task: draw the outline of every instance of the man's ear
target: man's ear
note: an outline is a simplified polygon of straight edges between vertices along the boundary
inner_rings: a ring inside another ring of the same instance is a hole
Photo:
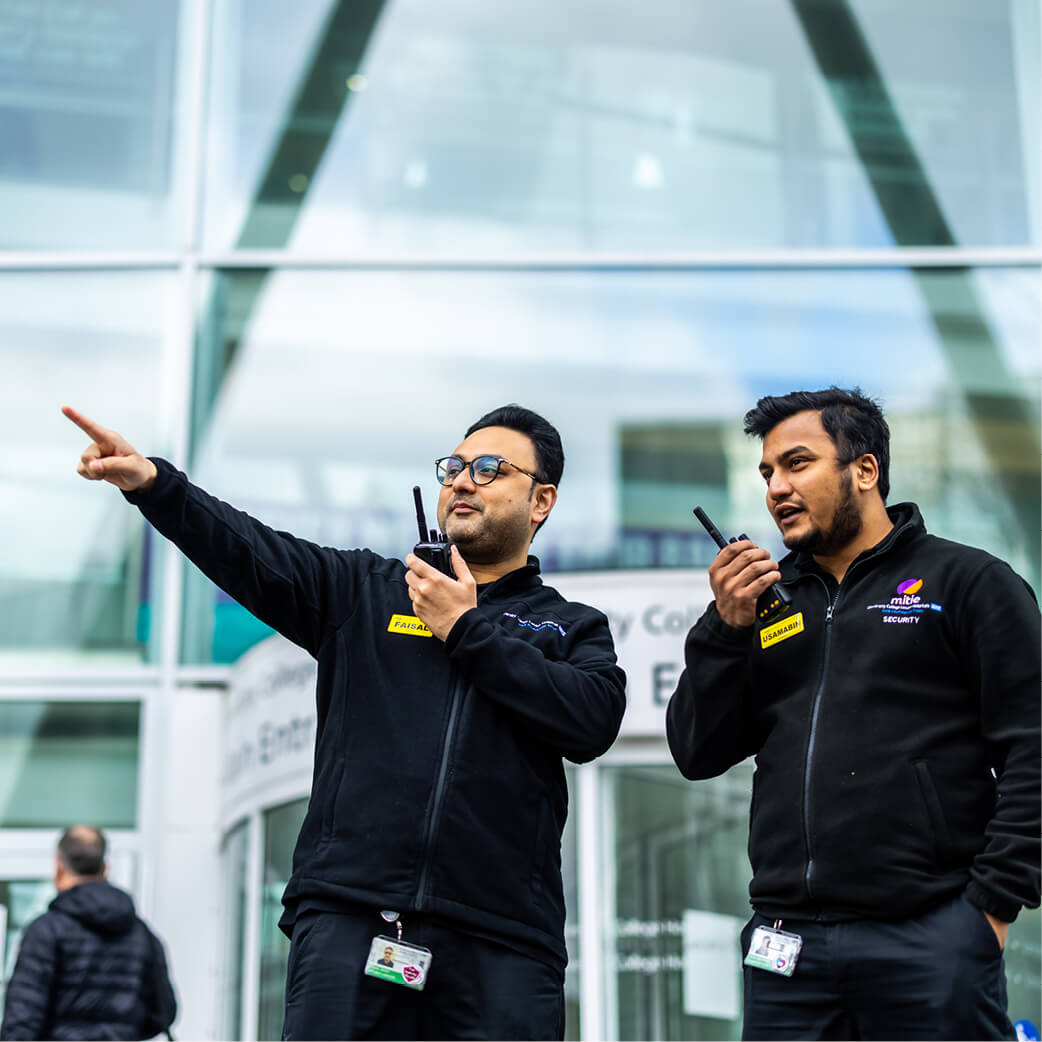
[[[555,485],[542,484],[537,486],[536,490],[532,498],[532,506],[530,518],[533,524],[539,524],[547,518],[557,500],[558,491]]]
[[[879,471],[878,462],[874,454],[866,453],[854,461],[854,479],[860,492],[868,492],[877,487],[879,479]]]

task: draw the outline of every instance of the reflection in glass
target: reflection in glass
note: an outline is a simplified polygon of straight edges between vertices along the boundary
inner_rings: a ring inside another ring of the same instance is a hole
[[[245,964],[245,936],[246,924],[249,844],[249,821],[243,821],[234,827],[225,838],[222,854],[222,873],[224,892],[222,924],[224,929],[224,953],[222,963],[225,968],[222,986],[222,1037],[229,1039],[242,1039],[242,1016],[243,980]]]
[[[22,936],[27,925],[47,910],[47,906],[56,894],[51,880],[37,879],[20,879],[16,880],[0,880],[0,1009],[3,1008],[7,983],[12,975],[17,958]]]
[[[613,766],[603,769],[606,806],[614,809],[608,832],[615,840],[605,853],[615,873],[614,920],[606,929],[610,963],[616,966],[612,1006],[617,1014],[618,1039],[737,1039],[740,1034],[740,960],[721,937],[712,976],[703,968],[690,976],[684,968],[686,958],[685,915],[714,913],[713,926],[723,925],[733,939],[750,916],[747,887],[751,872],[745,852],[752,766],[745,762],[718,779],[691,785],[670,766]]]
[[[0,700],[0,827],[17,828],[65,827],[76,822],[88,822],[102,828],[136,828],[140,705],[131,701],[38,701]]]
[[[422,0],[303,0],[290,26],[276,0],[216,0],[205,236],[214,247],[257,246],[324,252],[334,243],[351,249],[461,251],[665,249],[919,245],[1006,245],[1038,242],[1039,52],[1017,41],[1038,39],[1037,0],[987,4],[857,2],[848,4],[733,2],[682,7],[660,0],[637,5],[621,0],[571,7],[567,18],[553,0],[534,0],[521,8],[492,0],[448,0],[434,8]]]
[[[532,546],[546,571],[705,566],[716,550],[690,514],[700,501],[724,530],[744,533],[777,552],[781,541],[764,507],[758,442],[741,434],[741,418],[760,395],[807,387],[856,384],[883,400],[893,433],[892,501],[917,500],[931,531],[997,552],[1039,589],[1039,344],[1042,326],[1038,270],[1010,268],[985,270],[638,271],[485,273],[294,271],[219,275],[203,302],[190,473],[203,487],[275,526],[328,545],[363,546],[400,558],[413,545],[415,525],[410,485],[437,496],[430,461],[455,449],[469,423],[489,408],[515,400],[541,411],[561,429],[567,460],[558,506]],[[269,631],[195,575],[186,583],[185,662],[206,662],[235,657]],[[482,393],[460,395],[459,372],[482,371]],[[390,474],[375,461],[390,454],[403,463],[401,474]]]
[[[4,202],[0,233],[0,249],[101,249],[167,247],[174,245],[175,190],[173,140],[175,116],[175,79],[180,21],[178,0],[96,0],[89,4],[62,2],[2,4],[0,8],[0,137],[3,144],[0,189]]]
[[[159,603],[152,569],[154,544],[137,513],[111,485],[88,483],[77,476],[76,466],[90,439],[60,414],[60,405],[71,404],[102,424],[120,431],[143,452],[162,453],[157,427],[170,389],[161,378],[165,341],[171,334],[175,284],[172,275],[149,272],[76,272],[0,272],[0,409],[7,433],[7,447],[0,464],[0,656],[8,663],[55,662],[55,655],[125,663],[154,658],[157,629],[152,607]]]
[[[261,902],[261,941],[258,1028],[257,1039],[262,1040],[276,1040],[282,1038],[285,982],[290,942],[277,926],[282,911],[281,898],[292,871],[292,851],[309,802],[304,797],[264,812],[264,865]]]

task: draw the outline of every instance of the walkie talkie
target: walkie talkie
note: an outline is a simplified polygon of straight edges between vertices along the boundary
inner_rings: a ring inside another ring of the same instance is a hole
[[[757,617],[760,622],[770,622],[784,613],[791,603],[791,595],[778,583],[774,584],[757,599]],[[713,540],[721,549],[732,543],[748,538],[745,534],[726,540],[701,507],[696,506],[693,512]]]
[[[443,573],[455,580],[456,576],[452,566],[447,536],[434,529],[428,529],[419,486],[414,486],[413,490],[420,540],[413,549],[414,554]]]

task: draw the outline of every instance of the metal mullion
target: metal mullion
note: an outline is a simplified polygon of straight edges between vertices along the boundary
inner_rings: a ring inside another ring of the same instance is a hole
[[[245,961],[242,978],[242,999],[241,1036],[245,1042],[254,1042],[257,1038],[259,1019],[259,999],[260,995],[262,891],[264,867],[263,815],[258,808],[251,813],[248,820],[246,909],[244,927],[244,951]]]
[[[187,252],[199,269],[270,269],[452,271],[600,271],[801,270],[904,268],[976,268],[1042,266],[1042,248],[1036,247],[903,247],[884,249],[778,249],[726,251],[632,252],[572,252],[497,254],[440,254],[312,253],[275,249],[90,252],[0,252],[0,270],[138,270],[175,269],[183,266]],[[195,186],[189,220],[199,221],[201,186]]]
[[[604,1032],[605,989],[603,949],[605,939],[603,911],[605,907],[601,855],[601,825],[600,774],[599,765],[595,761],[577,766],[575,774],[577,783],[576,808],[578,826],[577,852],[579,899],[580,977],[580,1038],[594,1042],[607,1038]]]
[[[451,271],[591,271],[614,270],[655,271],[832,269],[1021,267],[1042,265],[1042,247],[983,248],[948,247],[930,248],[903,247],[882,249],[702,251],[660,252],[653,253],[605,252],[486,254],[394,254],[289,252],[282,250],[246,249],[201,252],[198,259],[201,267],[220,269],[269,269]]]

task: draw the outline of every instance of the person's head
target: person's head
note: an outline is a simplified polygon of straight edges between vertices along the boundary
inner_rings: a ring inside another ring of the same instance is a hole
[[[564,455],[559,432],[543,417],[514,403],[488,412],[469,427],[464,438],[451,455],[439,461],[439,479],[442,483],[438,508],[438,525],[458,547],[468,564],[493,565],[526,554],[530,542],[553,508],[564,464]]]
[[[384,950],[384,959],[387,961],[393,961],[393,947],[387,946]]]
[[[764,396],[745,416],[745,433],[761,438],[763,447],[760,470],[767,484],[767,505],[781,532],[786,547],[821,555],[832,555],[856,540],[862,530],[866,510],[881,511],[889,491],[889,429],[878,403],[862,394],[859,388],[848,390],[833,387],[818,391],[799,391],[780,396]]]
[[[84,825],[76,825],[65,830],[57,846],[55,881],[56,888],[61,891],[82,882],[102,880],[107,876],[106,853],[106,840],[100,829]]]

